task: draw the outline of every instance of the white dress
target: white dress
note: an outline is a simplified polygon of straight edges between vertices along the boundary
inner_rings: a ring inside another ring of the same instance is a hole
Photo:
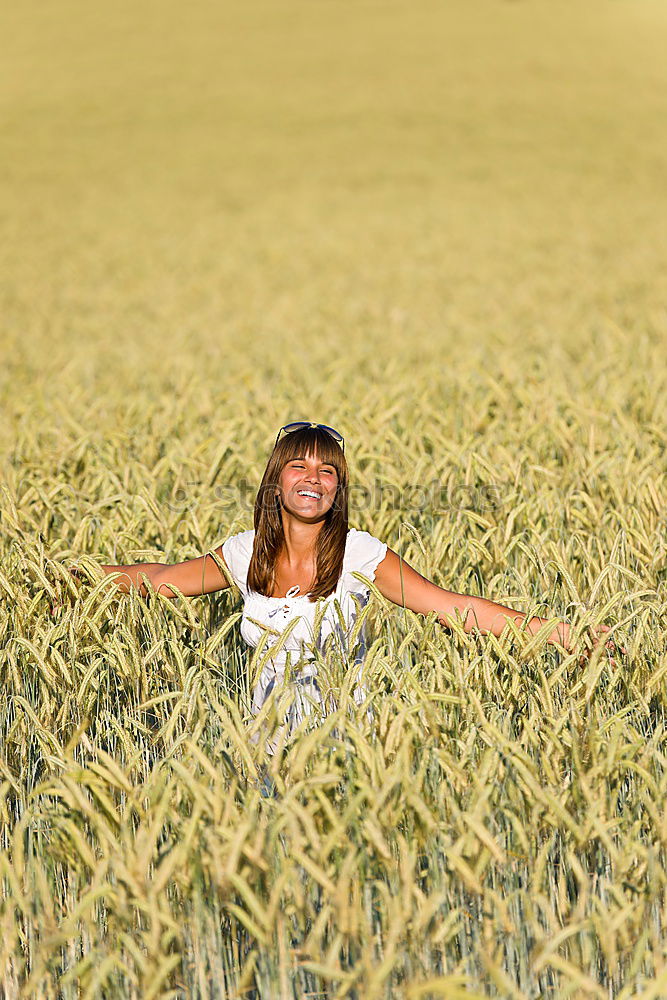
[[[311,711],[312,703],[323,706],[317,679],[317,665],[311,662],[315,657],[313,650],[323,653],[332,646],[342,654],[356,671],[359,679],[366,650],[366,637],[363,623],[354,645],[351,641],[351,631],[359,614],[368,602],[369,586],[351,575],[356,572],[373,581],[377,567],[386,555],[388,545],[367,532],[352,528],[348,530],[342,572],[335,591],[327,597],[311,603],[307,594],[300,594],[298,585],[289,589],[285,597],[268,597],[247,589],[247,576],[256,531],[252,529],[231,536],[221,545],[224,560],[244,599],[241,633],[247,644],[255,649],[268,629],[266,649],[279,643],[284,632],[298,619],[279,650],[272,654],[263,667],[253,692],[252,713],[256,715],[271,695],[280,696],[285,690],[285,674],[288,669],[292,679],[294,696],[278,733],[286,727],[288,735]],[[360,704],[367,692],[359,682],[354,692],[354,700]],[[267,751],[273,753],[275,744],[267,740]],[[316,626],[316,615],[321,617]]]

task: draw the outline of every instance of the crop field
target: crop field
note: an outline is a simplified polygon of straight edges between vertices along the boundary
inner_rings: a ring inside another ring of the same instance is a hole
[[[24,2],[5,9],[0,129],[0,998],[108,1000],[435,1000],[667,997],[667,77],[665,0],[201,0],[199,4]],[[509,626],[500,638],[440,626],[373,593],[366,612],[368,705],[356,706],[345,662],[322,661],[321,675],[337,694],[337,709],[267,758],[249,695],[266,649],[248,650],[239,632],[242,603],[236,588],[192,599],[121,593],[103,582],[100,563],[182,562],[251,527],[254,496],[279,426],[306,417],[342,430],[351,474],[350,525],[372,532],[439,586],[574,624],[580,637],[572,654]],[[587,623],[611,625],[628,652],[612,661],[601,647],[580,663]],[[257,777],[268,766],[277,794],[265,798]],[[88,576],[78,590],[66,570],[76,559]]]

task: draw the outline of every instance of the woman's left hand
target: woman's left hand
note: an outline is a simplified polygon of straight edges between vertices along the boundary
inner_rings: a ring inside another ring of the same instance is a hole
[[[610,632],[610,627],[605,625],[595,625],[588,628],[587,636],[591,639],[592,646],[590,650],[586,650],[579,658],[579,666],[585,665],[593,651],[603,642],[610,657],[610,664],[615,667],[617,664],[613,657],[614,654],[620,653],[625,656],[627,652],[625,647],[619,645],[612,639],[605,640],[605,635]]]

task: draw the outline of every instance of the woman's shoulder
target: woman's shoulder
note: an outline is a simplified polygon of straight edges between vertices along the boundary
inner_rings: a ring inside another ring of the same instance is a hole
[[[368,531],[352,528],[348,532],[344,563],[344,570],[349,573],[356,571],[363,573],[373,580],[375,570],[387,553],[387,544]]]
[[[236,549],[245,550],[249,548],[252,551],[255,533],[255,529],[254,528],[235,533],[228,537],[223,545],[229,545]]]
[[[228,537],[222,545],[222,555],[235,582],[245,595],[246,592],[246,580],[248,569],[252,555],[255,530],[251,529],[236,533]]]
[[[378,545],[386,545],[380,539],[373,535],[368,531],[349,527],[346,542],[346,552],[354,553],[363,551],[367,549],[376,549]]]

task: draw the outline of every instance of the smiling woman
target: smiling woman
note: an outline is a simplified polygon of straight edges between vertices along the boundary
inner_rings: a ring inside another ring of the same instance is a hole
[[[302,594],[309,594],[311,601],[326,597],[334,591],[341,574],[348,523],[348,467],[342,448],[326,429],[315,427],[303,427],[278,440],[268,461],[256,499],[254,523],[258,538],[248,570],[248,585],[251,590],[269,596],[279,596],[298,583]]]
[[[134,585],[145,595],[148,591],[142,575],[160,594],[192,596],[215,592],[229,586],[226,570],[245,599],[240,633],[251,648],[269,636],[274,645],[254,688],[252,711],[256,715],[270,698],[282,700],[288,694],[276,732],[267,737],[267,750],[274,753],[277,740],[286,739],[315,706],[324,707],[315,662],[317,652],[325,653],[333,647],[356,672],[355,701],[366,697],[360,675],[367,644],[363,626],[355,631],[355,622],[369,599],[371,582],[382,595],[395,604],[425,615],[434,610],[443,627],[450,628],[459,614],[466,632],[474,628],[500,637],[510,618],[533,634],[550,620],[534,617],[527,621],[525,614],[488,600],[444,590],[419,574],[381,540],[367,532],[348,527],[348,469],[341,435],[331,427],[305,423],[287,426],[288,432],[278,438],[268,461],[254,504],[254,528],[231,536],[212,553],[174,565],[103,566],[105,573],[120,573],[119,586],[126,591]],[[558,621],[547,641],[570,648],[570,625]],[[598,626],[592,644],[599,644],[599,634],[609,631],[608,626]]]

